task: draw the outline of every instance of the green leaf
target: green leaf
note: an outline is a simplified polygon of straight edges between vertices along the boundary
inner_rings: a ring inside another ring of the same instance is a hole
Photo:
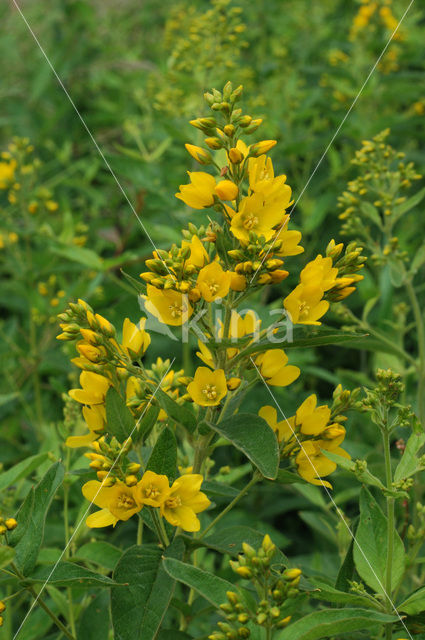
[[[175,581],[171,579],[162,565],[166,558],[182,558],[184,551],[184,543],[179,537],[164,551],[155,545],[133,546],[123,554],[114,572],[114,579],[118,582],[125,582],[129,583],[129,588],[112,588],[111,593],[111,608],[115,640],[154,640],[167,610],[175,588]]]
[[[341,591],[329,585],[319,578],[312,576],[310,580],[318,590],[310,593],[311,596],[317,599],[340,604],[348,604],[352,606],[362,606],[366,608],[370,608],[372,604],[371,599],[360,594],[357,594]],[[381,608],[380,602],[376,602],[376,607]]]
[[[240,492],[232,486],[227,484],[212,480],[205,480],[202,484],[202,490],[211,498],[225,498],[231,500],[236,497]]]
[[[342,609],[324,609],[310,614],[291,624],[280,634],[276,634],[276,640],[317,640],[345,634],[351,632],[363,629],[369,630],[374,625],[381,625],[386,623],[395,622],[399,620],[398,616],[384,614],[373,610],[369,610],[361,608],[346,608]]]
[[[401,259],[394,256],[390,256],[389,261],[390,279],[393,286],[397,288],[401,287],[404,283],[406,279],[406,271],[404,267],[404,263]]]
[[[20,509],[16,517],[18,525],[10,536],[9,543],[15,547],[16,557],[16,564],[21,571],[25,575],[31,572],[35,565],[44,534],[45,519],[52,500],[64,477],[64,469],[60,462],[53,464],[35,488],[31,489]]]
[[[168,575],[194,589],[202,596],[216,607],[227,601],[226,592],[236,590],[233,584],[211,573],[201,569],[172,558],[164,558],[163,565]]]
[[[114,580],[106,576],[102,575],[71,562],[60,562],[56,565],[39,567],[32,575],[25,579],[25,583],[35,584],[39,583],[43,583],[48,580],[49,585],[59,586],[63,587],[72,586],[99,587],[110,587],[117,584]]]
[[[138,280],[134,278],[128,274],[122,269],[119,270],[122,274],[127,280],[134,288],[137,293],[141,294],[145,294],[146,292],[146,283]]]
[[[177,457],[177,445],[175,435],[170,429],[165,427],[159,436],[148,461],[146,469],[156,473],[166,475],[169,479],[173,479],[176,475]]]
[[[42,453],[29,457],[15,465],[6,471],[1,473],[0,478],[0,491],[1,491],[14,484],[22,478],[28,475],[42,464],[48,458],[48,453]]]
[[[286,469],[279,469],[277,475],[276,482],[283,484],[309,484],[303,478],[296,473],[290,471]]]
[[[362,482],[369,485],[378,487],[382,490],[386,489],[380,479],[375,476],[366,468],[363,469],[357,468],[355,461],[351,460],[327,450],[322,450],[323,454],[332,461],[342,468],[355,474],[358,479]]]
[[[80,264],[91,269],[98,271],[103,271],[103,261],[93,250],[83,247],[63,245],[64,246],[59,245],[57,246],[51,246],[50,251],[54,254]]]
[[[222,553],[226,553],[232,556],[236,556],[242,552],[242,543],[246,542],[256,549],[260,548],[264,538],[265,533],[259,531],[243,525],[235,525],[227,528],[220,529],[207,537],[200,540],[195,538],[190,538],[194,546],[204,546]],[[286,557],[278,548],[273,557],[273,562],[287,565],[290,563]]]
[[[78,560],[85,560],[89,562],[106,568],[112,571],[115,567],[122,554],[122,551],[113,545],[104,541],[96,541],[87,543],[78,549],[75,555]]]
[[[352,539],[346,554],[343,562],[339,570],[336,581],[335,586],[336,589],[341,590],[348,592],[350,588],[350,582],[353,578],[354,570],[355,570],[353,554],[354,544],[354,540]]]
[[[381,229],[382,227],[382,221],[378,211],[374,205],[364,200],[361,204],[361,209],[364,215]]]
[[[362,488],[360,495],[360,520],[356,535],[356,541],[354,547],[354,560],[357,571],[362,579],[373,589],[385,596],[385,582],[387,551],[387,519],[372,495],[366,488]],[[392,563],[392,575],[391,590],[395,589],[403,575],[405,567],[405,553],[404,546],[396,530],[394,536],[394,547]]]
[[[0,545],[0,569],[1,569],[7,566],[14,558],[15,554],[15,550],[12,548],[8,546],[4,545]]]
[[[106,408],[106,428],[109,433],[117,438],[120,443],[123,443],[130,435],[132,433],[135,426],[135,419],[126,405],[124,400],[116,390],[114,387],[110,387],[107,392],[105,404]]]
[[[108,640],[110,623],[109,616],[109,595],[106,591],[101,591],[91,601],[89,605],[85,608],[80,617],[77,635],[77,640]]]
[[[277,478],[280,457],[278,443],[275,434],[266,421],[254,414],[241,413],[224,420],[218,424],[208,423],[211,428],[233,444],[233,445],[244,453],[266,478],[273,479]]]
[[[369,315],[376,304],[380,298],[380,296],[376,296],[369,299],[365,304],[363,308],[362,319],[363,322],[366,322]]]
[[[145,440],[157,422],[158,416],[160,412],[160,407],[154,405],[150,405],[145,411],[144,415],[137,423],[137,427],[133,434],[132,439],[136,444],[140,442]]]
[[[419,191],[411,197],[404,202],[400,204],[393,209],[392,218],[393,222],[397,221],[400,217],[420,203],[425,196],[425,187]]]
[[[404,602],[397,606],[398,610],[408,614],[409,615],[416,615],[420,613],[425,610],[425,587],[421,587],[416,591],[409,596]]]
[[[417,455],[420,450],[423,446],[425,442],[425,433],[420,432],[418,433],[412,433],[407,441],[405,449],[395,471],[394,478],[394,482],[399,482],[415,474],[423,468]]]
[[[167,414],[167,415],[178,423],[185,427],[192,433],[196,428],[197,423],[196,418],[193,412],[185,406],[179,404],[166,393],[162,389],[158,389],[155,396],[161,406]]]
[[[308,348],[336,344],[350,343],[361,338],[367,337],[367,333],[352,333],[340,331],[333,329],[331,330],[324,330],[310,337],[296,338],[291,341],[274,342],[266,341],[260,341],[243,350],[243,356],[255,354],[272,349],[283,349],[285,350],[293,348]],[[275,339],[279,338],[279,334],[275,334]]]

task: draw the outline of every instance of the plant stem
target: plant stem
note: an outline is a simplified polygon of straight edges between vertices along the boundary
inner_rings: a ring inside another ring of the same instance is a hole
[[[44,611],[45,611],[64,635],[71,640],[76,640],[75,636],[71,633],[53,612],[45,603],[39,595],[31,585],[25,585],[25,587],[31,594]],[[11,566],[20,580],[25,581],[25,576],[22,575],[14,563],[11,563]]]
[[[395,519],[394,514],[394,497],[386,496],[387,510],[387,551],[385,581],[385,593],[387,605],[387,612],[390,613],[393,611],[393,607],[391,595],[392,593],[392,569],[394,546]],[[385,461],[386,487],[391,490],[392,484],[392,476],[389,432],[387,428],[383,428],[382,432],[383,438]],[[392,622],[385,626],[386,640],[391,640],[392,634]]]
[[[139,517],[137,531],[137,536],[136,543],[139,547],[142,543],[143,529],[143,521],[141,517]]]
[[[419,360],[418,382],[417,391],[417,407],[419,419],[424,428],[425,414],[425,332],[424,323],[422,317],[422,313],[414,287],[410,278],[406,279],[406,289],[411,303],[418,336]]]
[[[69,542],[70,538],[69,533],[69,485],[67,479],[70,463],[70,449],[67,447],[65,463],[65,472],[66,470],[65,481],[63,484],[64,496],[64,522],[65,544],[65,559],[69,559],[71,554],[70,553]],[[75,637],[76,633],[75,619],[73,605],[73,597],[72,588],[68,587],[67,590],[68,602],[69,622],[72,633]]]
[[[261,475],[255,472],[252,478],[238,494],[216,518],[210,523],[198,538],[198,540],[202,539],[241,499],[243,497],[244,497],[251,487],[255,485],[261,478]]]
[[[156,508],[149,508],[157,535],[161,544],[164,548],[168,547],[170,543],[161,517],[159,517]]]
[[[193,469],[192,473],[197,474],[201,472],[202,467],[203,463],[208,451],[209,445],[215,433],[211,432],[203,436],[200,436],[196,445],[193,465]]]

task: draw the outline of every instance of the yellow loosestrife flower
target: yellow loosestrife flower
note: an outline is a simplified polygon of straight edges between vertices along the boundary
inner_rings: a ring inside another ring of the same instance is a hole
[[[236,199],[239,192],[238,188],[236,184],[229,180],[222,180],[216,185],[215,192],[220,199],[224,201],[232,201]]]
[[[323,299],[324,289],[320,286],[312,283],[308,285],[300,284],[284,299],[284,306],[290,316],[291,321],[295,324],[318,325],[322,323],[318,320],[329,310],[329,302]]]
[[[140,505],[146,505],[154,507],[160,507],[168,496],[169,492],[169,481],[166,475],[159,475],[149,470],[144,473],[142,478],[134,488],[134,495],[136,502]]]
[[[195,160],[201,164],[210,164],[212,160],[212,157],[210,153],[201,147],[190,144],[185,144],[185,147],[188,152]]]
[[[141,319],[138,326],[131,322],[128,317],[124,319],[123,328],[122,348],[132,359],[142,356],[145,352],[151,341],[150,335],[144,330],[146,322],[146,318]]]
[[[325,291],[330,289],[336,284],[338,273],[338,269],[332,266],[332,258],[328,257],[324,258],[319,254],[315,259],[307,264],[301,272],[300,276],[301,284],[306,285],[311,285],[320,286]]]
[[[215,178],[210,174],[203,172],[187,172],[192,183],[188,185],[180,185],[180,192],[174,195],[191,208],[200,209],[214,205],[214,196],[216,184]]]
[[[287,365],[288,357],[282,349],[272,349],[264,352],[256,357],[255,362],[260,371],[261,375],[270,386],[286,386],[290,384],[300,376],[300,370],[298,367],[291,365]]]
[[[191,264],[197,267],[202,267],[209,262],[208,254],[203,244],[198,236],[194,235],[189,243],[188,239],[182,241],[182,248],[184,249],[188,247],[190,248],[190,254],[186,261],[186,264]]]
[[[277,420],[277,411],[273,406],[266,405],[261,408],[258,413],[259,416],[264,419],[276,434],[279,441],[280,442],[289,440],[293,434],[293,429],[291,426],[290,420],[284,419],[280,421]]]
[[[69,436],[67,439],[65,444],[70,448],[76,448],[90,445],[95,440],[99,437],[99,435],[104,429],[106,421],[106,410],[104,404],[97,404],[89,406],[83,406],[82,411],[84,419],[89,430],[89,434],[78,436]]]
[[[300,428],[300,432],[307,435],[318,435],[323,432],[329,422],[331,414],[330,408],[326,405],[324,405],[317,407],[317,398],[315,394],[312,394],[303,402],[297,410],[295,416],[289,419],[294,425]]]
[[[83,484],[82,490],[84,497],[89,501],[100,507],[100,511],[95,512],[88,517],[86,521],[87,526],[93,528],[97,528],[111,525],[115,526],[118,520],[126,521],[133,515],[142,509],[142,505],[137,504],[133,494],[133,488],[128,486],[122,482],[117,480],[112,486],[106,486],[97,481],[93,480]]]
[[[161,506],[161,514],[171,525],[182,528],[185,531],[192,532],[199,531],[200,527],[200,522],[196,514],[203,511],[209,507],[210,501],[207,497],[200,489],[203,480],[203,476],[198,474],[185,474],[176,480],[171,487],[167,497]]]
[[[321,450],[327,450],[346,458],[350,458],[349,454],[343,449],[338,446],[337,441],[313,440],[307,440],[302,443],[302,447],[295,460],[297,465],[299,475],[312,484],[328,487],[332,489],[332,485],[327,481],[320,479],[336,470],[337,465],[326,457]]]
[[[274,253],[278,256],[284,257],[289,256],[294,256],[304,252],[304,248],[301,246],[299,244],[302,238],[301,232],[296,230],[288,230],[286,229],[277,233],[277,243],[279,243],[279,248],[274,249]]]
[[[254,231],[257,236],[264,236],[265,240],[269,241],[275,233],[274,228],[282,222],[285,208],[289,203],[289,198],[284,203],[280,202],[265,203],[262,194],[258,193],[255,193],[242,199],[237,212],[233,213],[231,220],[231,225],[230,230],[235,237],[240,240],[242,244],[249,244],[249,233]],[[226,208],[229,212],[230,207]]]
[[[103,404],[105,401],[106,394],[112,383],[110,380],[99,374],[87,371],[83,371],[80,376],[80,382],[82,389],[73,389],[69,391],[69,395],[78,402],[87,405],[96,405]]]
[[[230,272],[224,271],[219,262],[215,261],[203,267],[198,274],[197,285],[202,297],[208,302],[212,302],[218,298],[226,297],[230,288],[231,276]]]
[[[147,287],[147,294],[145,304],[146,309],[162,323],[173,326],[180,326],[188,320],[193,313],[193,309],[189,303],[186,296],[179,292],[172,290],[162,290],[148,284]]]
[[[195,403],[201,406],[217,406],[227,393],[227,388],[225,375],[223,370],[219,369],[212,371],[206,367],[197,367],[193,381],[187,386],[187,390],[190,396]]]
[[[12,160],[13,161],[7,162],[0,161],[0,189],[7,189],[13,180],[16,167],[16,161]]]

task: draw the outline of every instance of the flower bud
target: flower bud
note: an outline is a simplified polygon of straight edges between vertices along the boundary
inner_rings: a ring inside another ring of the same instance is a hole
[[[193,145],[189,144],[185,144],[185,148],[194,159],[198,162],[203,165],[208,165],[212,163],[212,157],[210,153],[206,150],[200,147]]]
[[[230,160],[233,164],[238,164],[243,161],[244,156],[241,151],[237,148],[236,147],[232,147],[228,152],[228,156]]]
[[[238,123],[240,127],[244,128],[248,127],[251,123],[252,121],[252,117],[248,115],[245,115],[240,118]]]
[[[252,570],[245,566],[238,566],[235,571],[238,575],[245,579],[250,579],[252,576]]]
[[[221,149],[223,145],[221,141],[218,137],[207,137],[206,139],[205,137],[205,142],[209,148],[213,150],[217,150]]]
[[[239,192],[238,188],[236,184],[229,180],[222,180],[215,186],[215,191],[219,198],[224,201],[230,201],[235,200]]]
[[[233,137],[235,133],[235,128],[233,124],[228,124],[223,127],[223,129],[224,133],[229,137]]]
[[[6,608],[6,606],[4,602],[2,601],[0,601],[0,614],[4,612]]]
[[[6,518],[5,524],[8,530],[12,530],[16,528],[18,523],[17,522],[15,518],[8,518],[7,520]]]
[[[256,143],[250,147],[249,155],[252,157],[257,157],[266,153],[277,144],[277,140],[265,140],[260,142]]]
[[[300,576],[301,576],[302,572],[301,570],[297,568],[292,568],[294,569],[288,569],[284,571],[283,576],[284,580],[289,581],[291,581]]]

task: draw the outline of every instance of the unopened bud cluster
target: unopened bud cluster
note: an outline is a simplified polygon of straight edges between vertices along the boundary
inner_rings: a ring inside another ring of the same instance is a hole
[[[17,522],[15,518],[9,518],[3,519],[5,518],[0,517],[0,535],[4,535],[5,534],[9,531],[11,531],[16,528],[18,523]]]
[[[239,555],[237,561],[230,561],[232,569],[241,577],[252,582],[257,592],[263,595],[257,599],[257,605],[255,609],[248,607],[242,596],[235,592],[227,592],[228,601],[220,606],[220,610],[225,617],[227,622],[218,622],[219,631],[215,631],[208,636],[209,640],[236,640],[250,637],[250,631],[247,625],[251,623],[269,629],[282,629],[289,624],[291,616],[286,616],[281,612],[287,601],[298,596],[299,592],[298,587],[302,571],[298,569],[289,569],[279,572],[272,568],[272,561],[277,549],[267,534],[260,548],[256,550],[247,543],[242,543],[243,553]]]

